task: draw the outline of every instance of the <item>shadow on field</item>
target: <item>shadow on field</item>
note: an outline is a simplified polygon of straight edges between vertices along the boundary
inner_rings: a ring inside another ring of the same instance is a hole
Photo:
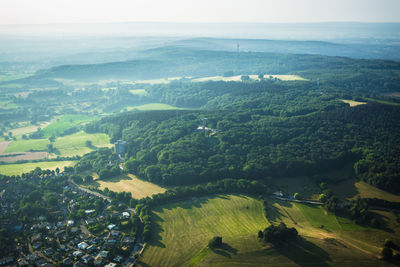
[[[223,243],[220,248],[216,248],[212,249],[213,252],[222,256],[229,258],[231,258],[231,255],[237,254],[237,252],[238,250],[232,247],[228,244],[227,243]]]
[[[150,245],[159,247],[164,248],[166,247],[164,243],[161,242],[162,239],[161,234],[164,230],[162,229],[161,224],[164,220],[159,216],[153,212],[151,217],[152,217],[153,224],[152,222],[153,233],[152,238],[150,242]]]
[[[275,203],[275,202],[284,207],[291,207],[292,204],[288,202],[282,201],[278,201],[275,199],[268,199],[268,208],[266,216],[269,221],[272,222],[280,222],[282,217],[287,217],[291,219],[289,214],[286,213],[284,214],[276,207],[271,204]]]
[[[299,237],[297,240],[281,244],[280,244],[275,247],[278,252],[294,262],[300,266],[331,266],[327,263],[331,260],[328,253],[313,243],[303,238]]]
[[[117,183],[121,181],[122,180],[132,180],[132,178],[126,175],[117,175],[119,176],[115,176],[107,178],[101,179],[102,180],[106,182],[113,182]]]

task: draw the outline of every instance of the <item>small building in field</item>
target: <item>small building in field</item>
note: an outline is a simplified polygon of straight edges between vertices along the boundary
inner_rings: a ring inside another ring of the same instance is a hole
[[[277,191],[272,194],[279,197],[283,197],[284,195],[282,191],[280,190]]]

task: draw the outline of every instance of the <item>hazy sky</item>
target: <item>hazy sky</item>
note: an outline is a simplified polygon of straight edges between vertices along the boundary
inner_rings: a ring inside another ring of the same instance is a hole
[[[0,0],[0,24],[75,23],[118,22],[156,21],[181,22],[324,22],[341,21],[380,22],[400,22],[400,0]]]

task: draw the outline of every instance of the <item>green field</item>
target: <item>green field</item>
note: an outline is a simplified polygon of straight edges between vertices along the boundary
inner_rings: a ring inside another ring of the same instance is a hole
[[[256,234],[258,230],[265,228],[269,225],[263,214],[263,208],[261,202],[249,197],[242,195],[228,195],[209,198],[200,198],[174,204],[163,206],[154,211],[154,216],[159,226],[154,235],[153,240],[144,252],[143,262],[152,266],[185,266],[190,265],[193,261],[197,262],[201,261],[204,257],[208,257],[211,251],[201,252],[207,245],[208,240],[215,235],[222,235],[224,242],[228,243],[232,248],[245,252],[251,251],[257,248]]]
[[[42,169],[47,169],[54,170],[58,167],[61,171],[66,166],[72,166],[76,163],[73,161],[50,161],[48,162],[29,163],[19,164],[12,164],[0,165],[0,174],[7,175],[21,175],[22,173],[26,173],[31,171],[35,169],[36,167],[40,167]]]
[[[165,110],[180,109],[173,106],[167,104],[159,103],[148,103],[150,104],[146,104],[138,106],[131,106],[127,107],[127,109],[128,111],[133,110],[139,110],[143,111],[150,110]]]
[[[142,96],[146,96],[147,95],[147,91],[144,89],[136,89],[134,90],[129,90],[130,93],[134,95]]]
[[[62,137],[57,137],[53,145],[56,150],[56,156],[68,156],[83,155],[91,151],[97,147],[109,147],[111,146],[109,138],[106,134],[99,133],[95,134],[89,134],[82,131],[77,133],[70,135]],[[27,140],[19,139],[19,140],[11,142],[3,153],[22,152],[26,152],[31,150],[42,151],[47,151],[47,146],[51,142],[47,139],[31,139]],[[86,143],[89,139],[92,143],[92,147],[86,147]]]
[[[399,227],[395,228],[393,233],[357,225],[345,218],[337,217],[333,214],[325,211],[322,207],[274,200],[268,198],[268,221],[264,215],[262,204],[254,198],[242,195],[220,195],[209,198],[199,198],[162,206],[154,210],[153,219],[156,224],[153,238],[149,243],[140,260],[138,266],[332,266],[352,266],[355,262],[363,266],[394,266],[376,259],[386,237],[398,236]],[[295,227],[298,231],[302,238],[297,241],[275,246],[268,244],[264,246],[256,239],[257,231],[268,226],[269,222],[276,224],[284,222],[290,227]],[[207,243],[210,238],[216,235],[222,236],[224,244],[222,248],[214,251],[207,248]]]
[[[5,153],[19,152],[23,152],[32,150],[41,151],[45,151],[47,148],[47,144],[50,144],[50,141],[47,139],[33,139],[25,140],[21,139],[16,141],[12,141],[8,146],[4,152]]]
[[[52,135],[58,135],[63,133],[63,131],[94,119],[88,116],[84,115],[65,115],[60,118],[57,119],[49,125],[44,128],[43,130],[44,136],[48,137]]]
[[[60,156],[66,156],[83,155],[92,151],[94,147],[107,147],[111,146],[109,138],[106,134],[99,133],[95,134],[89,134],[82,131],[77,133],[70,135],[62,137],[57,137],[54,143],[54,147],[58,150]],[[86,141],[92,141],[92,147],[86,147]]]

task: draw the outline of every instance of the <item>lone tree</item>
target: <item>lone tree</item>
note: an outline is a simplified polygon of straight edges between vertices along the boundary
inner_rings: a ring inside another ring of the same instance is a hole
[[[222,237],[216,236],[214,237],[209,241],[208,245],[211,249],[216,248],[218,248],[222,246]]]

